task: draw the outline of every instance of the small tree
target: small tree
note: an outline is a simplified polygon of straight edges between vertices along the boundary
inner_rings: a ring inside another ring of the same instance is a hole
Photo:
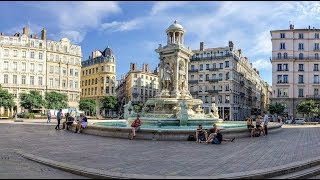
[[[101,108],[105,110],[110,110],[114,111],[120,106],[116,105],[118,104],[118,101],[116,97],[114,96],[106,96],[102,99],[101,100],[102,107]]]
[[[277,103],[271,104],[269,105],[268,109],[270,113],[271,114],[275,114],[277,118],[278,115],[282,115],[284,111],[285,107],[286,106],[280,103],[276,102]]]
[[[68,107],[68,99],[67,95],[53,91],[51,92],[46,92],[45,95],[45,107],[48,109],[63,109]]]
[[[80,99],[79,105],[79,109],[86,112],[86,113],[90,113],[88,114],[92,115],[96,113],[96,101],[93,99]]]
[[[0,107],[4,107],[6,109],[12,108],[15,104],[14,99],[12,94],[7,91],[9,90],[5,90],[1,88],[3,87],[0,84]]]
[[[143,107],[143,103],[139,103],[139,104],[133,106],[135,112],[137,113],[141,113]]]
[[[300,103],[297,107],[297,111],[302,114],[303,114],[303,117],[306,113],[308,116],[308,121],[310,121],[310,117],[311,113],[318,113],[319,111],[318,106],[316,105],[314,100],[308,100],[310,101],[305,101]]]
[[[20,96],[20,105],[26,109],[29,109],[27,110],[31,111],[36,108],[38,108],[36,109],[42,108],[43,104],[44,104],[44,100],[43,100],[42,96],[39,91],[33,90],[32,90],[28,93],[21,93]]]

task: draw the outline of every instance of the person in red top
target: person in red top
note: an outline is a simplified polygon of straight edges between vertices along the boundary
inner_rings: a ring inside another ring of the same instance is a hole
[[[136,131],[138,131],[139,130],[141,125],[142,125],[142,122],[139,117],[140,117],[138,113],[136,120],[133,120],[135,121],[131,124],[132,130],[132,134],[130,138],[131,141],[136,135]]]

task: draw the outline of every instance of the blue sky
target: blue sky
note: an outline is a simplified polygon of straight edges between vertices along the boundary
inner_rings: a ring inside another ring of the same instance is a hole
[[[154,50],[161,44],[166,44],[166,38],[165,29],[176,20],[186,29],[185,46],[195,49],[199,49],[199,42],[204,41],[207,48],[227,46],[229,39],[233,41],[236,47],[242,49],[243,55],[247,57],[259,71],[264,80],[271,84],[271,64],[269,60],[271,56],[271,49],[270,30],[283,29],[289,29],[289,21],[294,22],[295,28],[317,27],[319,23],[320,2],[269,2],[265,1],[259,2],[234,2],[230,1],[222,2],[215,1],[211,2],[156,1],[142,2],[112,2],[75,1],[71,2],[0,2],[0,10],[2,17],[0,25],[0,32],[12,35],[16,32],[22,32],[23,26],[28,26],[31,32],[39,36],[42,28],[46,28],[49,39],[58,40],[63,37],[68,37],[72,42],[81,46],[83,54],[83,60],[87,59],[93,50],[104,50],[108,45],[114,51],[117,61],[117,80],[128,71],[130,62],[137,62],[140,69],[143,63],[149,63],[153,70],[159,62],[158,55]]]

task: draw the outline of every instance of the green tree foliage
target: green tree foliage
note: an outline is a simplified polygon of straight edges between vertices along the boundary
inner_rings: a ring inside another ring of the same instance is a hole
[[[14,105],[15,107],[15,103],[14,100],[13,95],[6,90],[2,89],[2,87],[0,84],[0,107],[4,107],[5,109],[12,108]]]
[[[89,113],[91,115],[96,113],[96,101],[93,99],[80,99],[79,105],[79,109],[86,112],[87,113]]]
[[[137,113],[141,113],[143,107],[143,103],[139,103],[139,104],[133,106],[135,112]]]
[[[68,99],[67,95],[53,91],[51,92],[46,92],[45,95],[45,107],[48,109],[64,109],[68,107]]]
[[[42,96],[39,91],[33,90],[32,90],[28,93],[21,93],[20,96],[20,105],[26,109],[29,109],[27,110],[32,111],[33,109],[37,109],[42,108],[43,104],[44,104],[44,100],[43,100]]]
[[[280,103],[277,102],[273,104],[270,104],[268,109],[271,114],[276,114],[280,115],[283,114],[285,107],[286,106]]]
[[[317,104],[316,104],[314,100],[308,100],[310,101],[305,101],[300,103],[299,105],[298,103],[297,110],[298,112],[304,115],[306,114],[309,116],[309,120],[310,118],[311,113],[319,113],[319,109]]]
[[[119,105],[117,104],[119,104],[117,98],[114,96],[105,96],[102,100],[101,98],[102,109],[116,111],[119,109]]]

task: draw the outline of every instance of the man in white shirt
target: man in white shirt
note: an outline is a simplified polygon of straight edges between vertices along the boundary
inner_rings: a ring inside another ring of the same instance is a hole
[[[268,116],[266,112],[263,112],[264,120],[264,127],[265,135],[269,134],[268,133],[267,129],[269,118],[268,120]]]

